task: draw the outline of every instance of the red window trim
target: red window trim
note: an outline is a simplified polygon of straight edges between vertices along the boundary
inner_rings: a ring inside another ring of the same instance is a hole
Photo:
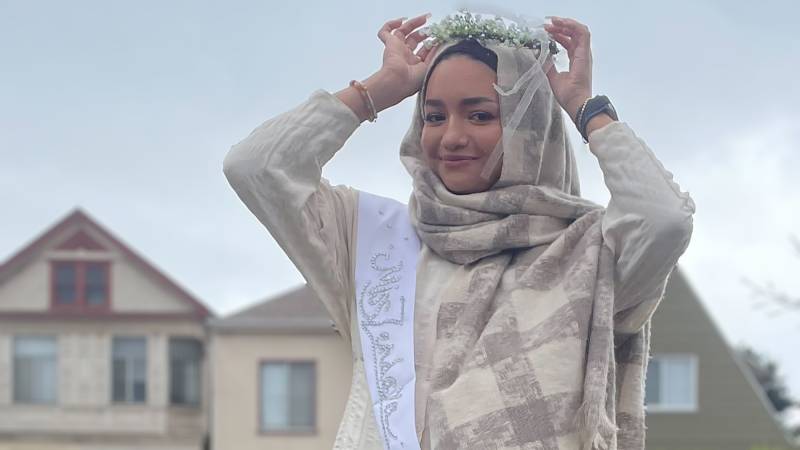
[[[58,311],[79,311],[106,312],[110,311],[111,299],[111,265],[109,261],[77,260],[52,260],[50,263],[50,304],[51,310]],[[104,267],[105,271],[106,295],[104,304],[89,304],[86,298],[86,288],[85,284],[86,278],[86,267],[91,264],[100,265]],[[56,298],[57,292],[56,268],[61,265],[70,264],[75,265],[75,274],[76,298],[75,302],[70,304],[58,303]]]

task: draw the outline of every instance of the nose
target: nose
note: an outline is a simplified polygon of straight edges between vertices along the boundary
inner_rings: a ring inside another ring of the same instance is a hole
[[[450,117],[445,125],[447,127],[442,137],[441,144],[444,148],[451,151],[465,147],[468,143],[468,137],[464,126],[459,119],[454,119]]]

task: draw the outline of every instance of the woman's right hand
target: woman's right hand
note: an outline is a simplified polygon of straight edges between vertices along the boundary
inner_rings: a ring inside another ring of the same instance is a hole
[[[383,56],[383,64],[379,72],[383,74],[386,80],[391,80],[390,85],[384,87],[390,89],[396,103],[418,92],[421,86],[433,53],[436,47],[427,48],[423,45],[415,54],[416,47],[428,36],[418,29],[423,26],[431,14],[426,14],[404,21],[404,17],[386,22],[378,33],[378,37],[385,45]]]
[[[429,64],[437,47],[427,48],[423,46],[415,53],[416,47],[427,37],[419,28],[431,17],[427,14],[403,22],[404,18],[388,21],[378,32],[379,39],[385,44],[382,68],[362,82],[372,98],[376,114],[401,102],[406,98],[416,94],[420,89]],[[367,120],[372,114],[356,88],[348,87],[337,92],[336,96],[352,110],[361,121]]]

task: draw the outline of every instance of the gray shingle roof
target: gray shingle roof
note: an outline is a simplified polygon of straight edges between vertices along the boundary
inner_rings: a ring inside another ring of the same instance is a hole
[[[210,325],[213,330],[223,333],[310,333],[314,334],[323,333],[334,333],[331,319],[325,308],[315,293],[306,284],[279,295],[266,299],[252,306],[223,318],[210,321]]]

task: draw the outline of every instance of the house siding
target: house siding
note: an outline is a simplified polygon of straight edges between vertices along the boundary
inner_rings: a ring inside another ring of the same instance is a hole
[[[652,318],[651,352],[654,357],[660,354],[695,354],[698,362],[697,411],[688,413],[648,412],[646,420],[647,426],[647,450],[748,450],[758,445],[780,448],[790,448],[764,400],[755,389],[760,389],[748,381],[748,374],[744,373],[714,322],[690,287],[684,275],[676,271],[670,279],[665,296]]]
[[[212,336],[213,418],[211,433],[213,450],[260,450],[272,448],[284,450],[314,450],[331,448],[333,444],[349,393],[352,371],[352,359],[350,349],[340,336],[334,333],[310,335],[248,333],[244,334],[216,333]],[[259,368],[261,363],[270,359],[283,360],[313,360],[316,366],[316,433],[288,435],[262,433],[259,429]]]
[[[68,440],[96,438],[105,435],[107,439],[106,445],[115,441],[109,438],[114,435],[125,436],[117,444],[136,439],[137,433],[143,438],[165,440],[171,438],[194,441],[197,449],[205,433],[206,423],[207,395],[202,395],[203,404],[197,407],[170,406],[169,398],[168,340],[170,336],[192,336],[202,341],[206,339],[203,326],[196,323],[167,321],[162,323],[140,323],[0,322],[0,389],[0,450],[16,441],[59,435]],[[13,355],[11,350],[14,336],[52,334],[57,338],[58,395],[56,403],[51,405],[37,405],[17,404],[13,402]],[[111,342],[114,336],[143,336],[147,338],[148,356],[147,401],[143,404],[114,404],[111,400]]]

